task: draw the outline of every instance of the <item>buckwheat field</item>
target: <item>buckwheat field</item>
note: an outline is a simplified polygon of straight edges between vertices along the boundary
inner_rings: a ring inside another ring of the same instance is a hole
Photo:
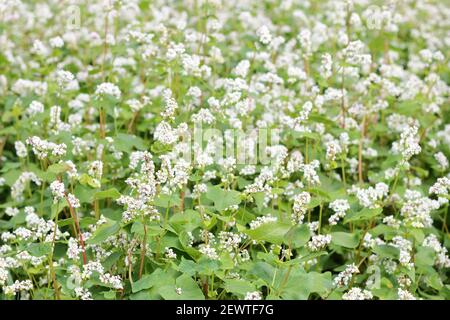
[[[447,1],[433,0],[179,0],[91,0],[0,0],[0,300],[31,299],[46,300],[197,299],[242,300],[288,299],[379,300],[450,299],[450,261],[449,257],[450,123],[449,85],[450,7]]]

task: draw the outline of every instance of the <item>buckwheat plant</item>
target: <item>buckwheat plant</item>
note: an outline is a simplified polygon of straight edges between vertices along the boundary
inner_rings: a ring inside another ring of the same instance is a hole
[[[153,0],[94,0],[88,1],[0,0],[0,299],[80,299],[84,300],[159,299],[332,299],[337,300],[450,299],[449,267],[450,117],[449,91],[450,6],[443,0]]]

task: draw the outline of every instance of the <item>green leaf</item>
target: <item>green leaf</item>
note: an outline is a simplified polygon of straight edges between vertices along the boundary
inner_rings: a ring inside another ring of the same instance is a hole
[[[285,237],[291,227],[290,223],[275,222],[273,223],[265,223],[253,230],[246,230],[245,233],[249,235],[252,240],[261,241],[265,241],[276,244],[280,244],[285,241]]]
[[[191,210],[187,210],[184,212],[178,212],[171,217],[170,219],[170,223],[176,232],[184,231],[189,232],[193,231],[195,229],[200,226],[201,226],[202,220],[200,215],[197,211]]]
[[[134,135],[119,133],[118,133],[116,137],[114,139],[114,146],[115,146],[117,150],[129,153],[133,148],[134,147],[139,150],[143,150],[147,149],[147,147],[145,141],[141,138]]]
[[[5,180],[6,185],[11,186],[15,183],[21,174],[21,170],[9,170],[9,171],[2,175],[2,176]]]
[[[169,145],[164,144],[158,141],[157,141],[151,145],[150,151],[155,154],[159,155],[160,154],[166,153],[170,151],[171,151],[172,147]]]
[[[218,185],[213,187],[209,187],[206,195],[208,199],[214,202],[214,206],[217,211],[222,211],[229,207],[233,205],[238,205],[241,201],[240,192],[233,190],[229,190],[231,191],[221,189]]]
[[[410,232],[413,236],[415,239],[417,243],[422,243],[425,237],[425,235],[422,229],[415,228],[411,228],[410,231]]]
[[[347,223],[359,221],[363,221],[370,220],[376,217],[382,213],[383,209],[382,208],[368,209],[370,208],[365,208],[360,211],[355,213],[348,213],[344,220],[344,223]]]
[[[178,270],[181,272],[190,276],[194,276],[198,270],[197,265],[194,261],[185,259],[184,257],[181,257],[181,261],[179,265],[178,266]]]
[[[0,130],[0,135],[4,136],[7,135],[15,135],[17,131],[14,127],[10,126],[7,127]]]
[[[100,182],[95,179],[84,173],[80,176],[79,181],[82,185],[87,185],[91,187],[97,189],[95,188],[100,188]]]
[[[115,200],[121,196],[120,192],[115,188],[110,188],[110,189],[102,191],[100,191],[94,194],[93,199],[96,200],[100,200],[110,198]]]
[[[186,275],[182,275],[176,279],[175,285],[169,285],[161,287],[157,292],[166,300],[204,300],[204,296],[198,285],[190,276]],[[177,293],[177,288],[181,289],[181,293]]]
[[[253,263],[250,270],[249,269],[249,274],[258,279],[262,280],[267,286],[271,286],[272,283],[277,284],[277,280],[274,273],[278,271],[273,266],[266,262],[260,261]],[[280,281],[279,278],[278,281]]]
[[[221,269],[223,270],[227,270],[232,269],[235,267],[235,263],[229,252],[222,252],[219,257],[219,259],[221,263]]]
[[[444,284],[443,283],[438,273],[434,271],[433,273],[425,276],[425,281],[427,284],[429,286],[434,289],[438,291],[442,289]]]
[[[311,293],[316,293],[324,297],[330,292],[333,286],[332,281],[331,273],[329,272],[322,273],[312,272],[307,273],[302,270],[298,270],[294,272],[291,272],[291,276],[287,279],[286,284],[282,289],[281,294],[282,299],[297,300],[304,300],[308,299]]]
[[[332,127],[336,127],[337,125],[338,124],[334,121],[330,120],[330,118],[314,113],[316,114],[310,114],[309,117],[309,121],[316,122],[316,123],[319,122]]]
[[[295,261],[295,263],[303,263],[313,259],[315,259],[321,256],[329,254],[325,251],[321,251],[317,252],[314,252],[293,260],[290,261]]]
[[[420,114],[421,108],[421,103],[417,101],[413,100],[409,100],[411,101],[406,101],[399,103],[396,107],[396,111],[401,114],[412,116],[417,115],[419,111],[419,115]]]
[[[114,300],[116,297],[116,291],[112,290],[108,291],[105,291],[103,294],[105,298],[106,299],[110,300]]]
[[[51,216],[53,220],[64,208],[68,207],[68,203],[67,203],[66,199],[62,198],[64,199],[60,199],[58,203],[53,203],[51,206]]]
[[[397,291],[392,289],[393,288],[388,288],[382,287],[384,288],[375,288],[371,290],[374,296],[378,297],[381,300],[397,300],[398,298]]]
[[[160,194],[155,198],[154,203],[157,206],[164,208],[169,208],[175,206],[180,206],[181,200],[178,194],[172,193],[174,194],[169,195],[165,194]]]
[[[359,244],[359,236],[356,234],[341,232],[333,232],[335,233],[331,233],[332,240],[330,241],[335,245],[353,249],[357,247]]]
[[[374,252],[381,257],[384,258],[398,259],[400,253],[399,249],[391,245],[375,245],[372,250]]]
[[[120,229],[120,227],[119,223],[112,221],[105,224],[101,225],[87,241],[88,244],[97,244],[105,240],[109,237],[116,234]]]
[[[107,270],[111,268],[120,258],[123,255],[119,252],[113,252],[104,260],[102,264],[105,268]]]
[[[415,257],[416,266],[421,267],[433,266],[435,261],[435,252],[432,248],[420,246],[417,250]]]
[[[440,292],[440,296],[441,296],[446,300],[450,300],[450,285],[447,285],[443,286],[443,287]]]
[[[7,162],[6,164],[5,162],[0,170],[2,173],[8,172],[14,169],[20,168],[21,164],[17,162]],[[16,172],[19,173],[19,171]]]
[[[200,252],[191,246],[190,245],[189,243],[190,239],[187,232],[183,231],[179,233],[179,239],[180,243],[183,248],[183,250],[193,258],[196,259],[201,256]]]
[[[245,296],[247,292],[250,292],[255,291],[255,286],[253,285],[249,282],[244,280],[238,279],[226,279],[224,282],[224,287],[226,291],[230,293],[239,294]]]
[[[32,243],[27,246],[27,251],[33,256],[38,257],[48,255],[51,251],[52,250],[51,245],[50,243]]]
[[[252,195],[255,200],[256,206],[257,204],[258,211],[261,212],[264,207],[264,203],[265,193],[263,192],[259,192],[252,194]]]
[[[316,141],[320,141],[320,136],[318,133],[310,132],[293,132],[292,134],[295,138],[300,139],[308,138],[309,139]]]
[[[147,231],[147,236],[151,237],[156,236],[161,234],[165,231],[164,230],[158,223],[151,222],[146,224]],[[140,235],[140,236],[144,236],[145,234],[144,224],[140,221],[136,221],[132,224],[131,231],[132,233]]]
[[[204,256],[202,256],[198,261],[198,269],[200,274],[207,275],[209,276],[218,272],[220,268],[220,262],[216,260],[212,260]]]
[[[286,235],[286,237],[285,244],[290,245],[294,248],[298,248],[302,247],[309,241],[311,237],[311,233],[309,227],[304,224],[300,224],[302,225],[297,225],[291,228]]]
[[[51,165],[47,168],[47,172],[49,172],[55,174],[60,174],[70,170],[70,166],[67,163],[63,162],[61,163],[59,163]]]
[[[91,203],[92,201],[92,189],[88,187],[86,187],[80,184],[77,184],[74,191],[75,196],[78,198],[81,203]]]
[[[310,193],[315,195],[317,196],[319,201],[315,205],[314,207],[320,204],[321,202],[330,200],[330,192],[322,188],[310,188]],[[311,199],[314,200],[314,199],[315,198]]]
[[[158,276],[162,271],[161,269],[157,269],[156,271],[151,274],[144,274],[141,279],[132,283],[132,292],[134,293],[143,290],[151,288],[156,282]]]

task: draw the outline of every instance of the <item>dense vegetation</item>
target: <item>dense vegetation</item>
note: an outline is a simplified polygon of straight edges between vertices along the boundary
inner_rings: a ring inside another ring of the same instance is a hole
[[[450,299],[448,248],[450,244],[448,224],[450,134],[449,81],[450,9],[444,0],[417,0],[378,1],[366,0],[214,0],[40,1],[0,0],[0,299]]]

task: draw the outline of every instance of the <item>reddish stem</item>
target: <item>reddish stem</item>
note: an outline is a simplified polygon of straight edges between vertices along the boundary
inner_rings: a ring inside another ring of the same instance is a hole
[[[79,224],[76,214],[74,211],[74,209],[70,203],[66,195],[65,194],[65,198],[68,204],[71,215],[74,220],[79,236],[80,243],[82,248],[83,264],[86,264],[87,262],[86,252],[85,247],[84,241]]]
[[[184,208],[185,192],[183,191],[181,191],[180,196],[181,200],[180,198],[180,208],[179,206],[180,213],[183,213],[184,209]]]

